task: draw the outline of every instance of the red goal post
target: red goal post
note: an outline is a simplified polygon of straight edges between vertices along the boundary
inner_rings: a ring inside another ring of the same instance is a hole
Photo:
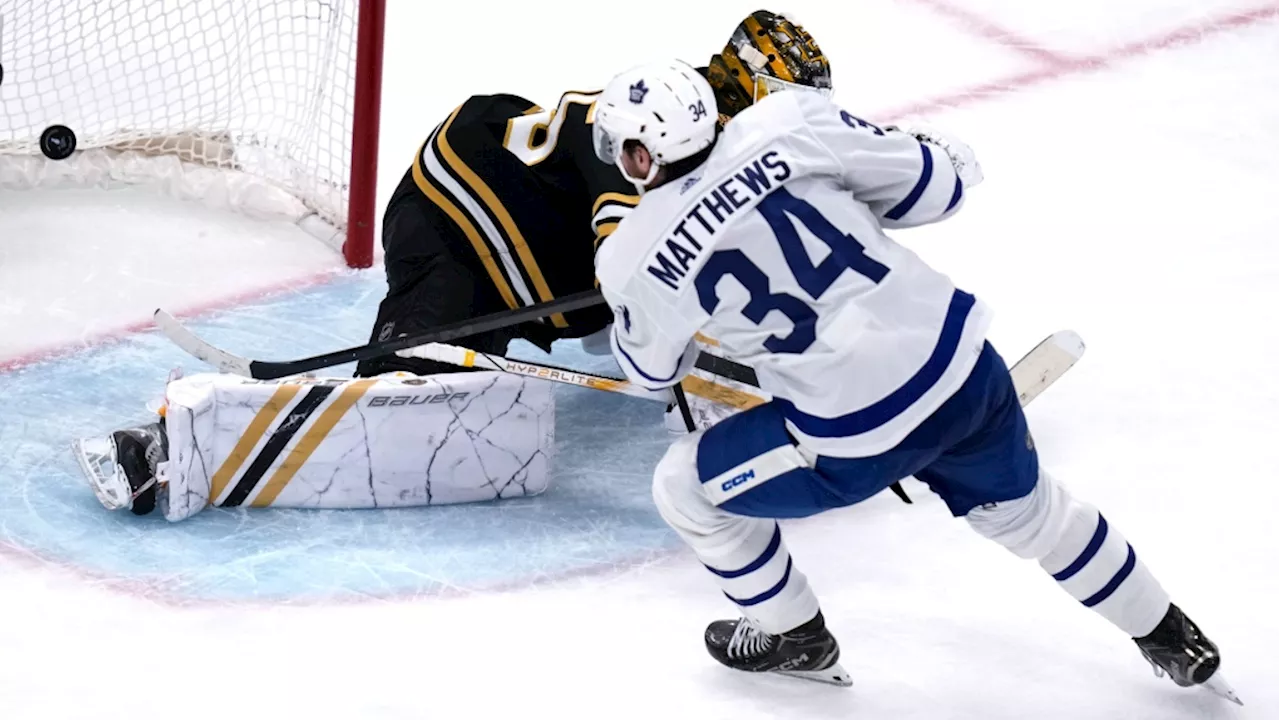
[[[0,191],[61,187],[111,187],[125,184],[148,185],[184,199],[196,199],[256,216],[287,218],[342,251],[350,267],[369,267],[373,257],[385,0],[0,0]]]

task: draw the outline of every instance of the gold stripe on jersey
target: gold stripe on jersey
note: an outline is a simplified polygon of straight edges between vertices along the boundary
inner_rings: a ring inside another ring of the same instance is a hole
[[[615,230],[619,222],[638,204],[640,199],[638,195],[630,195],[614,192],[607,192],[600,195],[595,202],[592,209],[592,225],[596,235],[594,247],[598,248],[601,241]]]
[[[630,207],[634,207],[638,205],[640,201],[640,195],[631,195],[615,192],[607,192],[601,194],[594,203],[592,209],[592,214],[594,217],[607,202],[612,202]]]
[[[424,142],[413,164],[412,170],[415,183],[433,204],[441,208],[463,232],[477,253],[493,284],[508,307],[514,309],[520,306],[509,284],[498,266],[488,245],[466,213],[451,201],[443,192],[430,182],[422,168],[422,153],[431,151]]]
[[[794,78],[790,70],[781,59],[781,55],[768,32],[764,30],[759,21],[753,16],[749,16],[743,23],[754,38],[761,50],[769,59],[768,67],[779,79],[794,82]]]
[[[301,386],[296,384],[280,385],[258,411],[227,457],[215,472],[212,478],[209,499],[210,504],[214,503],[222,494],[231,480],[251,455],[253,450],[277,417],[301,390]]]
[[[251,507],[266,507],[270,506],[336,425],[343,415],[376,383],[378,379],[365,379],[346,383],[337,397],[320,414],[312,425],[285,458],[250,504]]]
[[[596,248],[598,249],[601,242],[613,232],[617,227],[619,223],[617,222],[609,222],[599,225],[594,243]]]
[[[436,143],[446,164],[466,183],[480,200],[485,204],[498,220],[510,243],[513,247],[526,273],[532,281],[540,301],[545,302],[555,299],[547,283],[522,234],[510,214],[488,185],[470,168],[464,163],[449,144],[447,137],[448,130],[458,111],[456,110],[437,135]],[[567,328],[568,324],[561,313],[551,315],[552,324],[558,328]]]

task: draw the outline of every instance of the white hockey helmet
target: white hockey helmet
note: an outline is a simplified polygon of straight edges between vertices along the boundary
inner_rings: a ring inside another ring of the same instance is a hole
[[[610,81],[597,100],[593,125],[593,136],[596,154],[604,162],[617,164],[623,175],[642,189],[652,182],[660,167],[691,156],[714,143],[718,116],[714,91],[705,78],[685,62],[674,60],[642,65],[622,73]],[[623,142],[636,140],[647,149],[654,161],[645,177],[632,177],[622,163]]]

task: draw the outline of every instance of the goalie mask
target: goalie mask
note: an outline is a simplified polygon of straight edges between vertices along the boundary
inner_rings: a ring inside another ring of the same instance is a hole
[[[781,90],[816,91],[829,96],[832,90],[830,66],[816,42],[799,24],[781,15],[760,9],[747,17],[735,30],[723,51],[712,57],[707,70],[707,78],[715,91],[722,120],[728,120],[768,94]]]

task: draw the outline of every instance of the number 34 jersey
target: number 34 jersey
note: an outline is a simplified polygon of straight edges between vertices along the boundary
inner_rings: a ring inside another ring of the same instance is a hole
[[[965,191],[944,150],[903,133],[883,130],[849,114],[818,94],[795,91],[769,95],[727,124],[708,160],[694,172],[646,193],[597,256],[597,276],[615,314],[612,342],[621,365],[632,380],[648,387],[670,386],[688,371],[697,353],[690,341],[698,331],[719,341],[725,354],[752,365],[799,443],[823,455],[857,458],[881,453],[896,445],[963,385],[984,343],[990,315],[984,305],[885,234],[884,229],[911,227],[941,220],[958,211]]]

